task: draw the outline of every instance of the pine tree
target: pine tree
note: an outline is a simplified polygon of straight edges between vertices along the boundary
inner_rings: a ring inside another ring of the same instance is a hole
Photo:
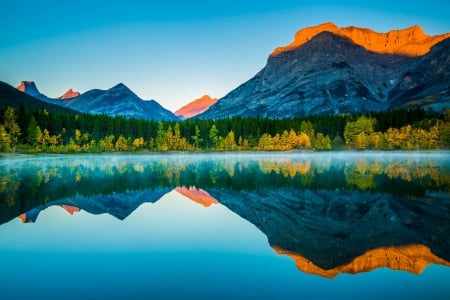
[[[19,140],[21,133],[20,127],[16,121],[16,115],[14,109],[10,106],[8,106],[4,114],[4,128],[8,134],[10,139],[11,148],[14,150]]]
[[[32,147],[36,146],[39,138],[42,134],[41,130],[38,125],[34,116],[31,116],[29,124],[27,130],[27,141],[28,145],[32,146]]]

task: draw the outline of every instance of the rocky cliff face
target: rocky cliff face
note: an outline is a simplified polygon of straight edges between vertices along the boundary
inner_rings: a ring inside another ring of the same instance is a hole
[[[294,43],[286,47],[278,48],[269,56],[266,66],[251,79],[226,95],[199,117],[204,118],[223,118],[231,116],[258,116],[278,118],[322,114],[356,113],[406,107],[420,106],[439,111],[450,106],[450,40],[444,35],[436,37],[427,36],[417,27],[381,34],[371,31],[352,27],[340,29],[331,24],[305,30],[298,34]],[[410,49],[417,49],[413,56]],[[335,30],[337,34],[324,29]],[[417,57],[425,50],[426,54]]]
[[[202,113],[207,110],[210,106],[217,102],[217,98],[212,98],[208,95],[205,95],[193,101],[179,109],[173,113],[177,116],[181,117],[185,119],[190,118]]]
[[[276,56],[282,53],[294,50],[311,40],[315,36],[325,31],[330,32],[338,36],[347,38],[356,44],[361,46],[370,51],[382,54],[389,54],[413,56],[421,56],[429,52],[431,47],[445,39],[450,37],[450,33],[440,35],[432,36],[425,34],[422,28],[416,25],[402,30],[392,30],[386,33],[379,33],[366,28],[350,27],[340,28],[331,22],[303,29],[297,32],[293,42],[284,47],[278,47],[272,52],[271,56]]]

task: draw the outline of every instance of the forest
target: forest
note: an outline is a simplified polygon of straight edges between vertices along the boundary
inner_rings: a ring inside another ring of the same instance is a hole
[[[92,153],[111,152],[220,151],[288,151],[295,150],[312,151],[335,150],[417,150],[450,149],[450,109],[441,114],[429,114],[421,108],[394,110],[356,115],[340,115],[310,116],[299,118],[276,119],[253,117],[236,117],[213,120],[198,119],[194,118],[181,121],[154,121],[78,113],[60,113],[50,112],[45,109],[27,109],[21,104],[16,110],[10,106],[0,107],[0,152],[37,153],[68,153],[87,152]]]

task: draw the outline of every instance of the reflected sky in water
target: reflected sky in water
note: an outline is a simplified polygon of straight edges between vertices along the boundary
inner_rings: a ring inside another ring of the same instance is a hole
[[[376,241],[368,241],[360,250],[376,246],[383,232],[395,232],[390,244],[421,243],[438,252],[448,249],[449,195],[449,157],[441,154],[380,157],[378,153],[335,156],[331,154],[266,155],[102,156],[51,157],[34,160],[0,160],[1,189],[0,264],[1,299],[44,298],[133,298],[184,299],[205,298],[224,299],[244,297],[266,299],[278,297],[285,299],[318,298],[376,299],[381,297],[418,299],[422,298],[447,299],[450,294],[450,268],[440,264],[430,264],[418,275],[383,267],[353,275],[343,273],[331,279],[308,274],[298,269],[292,257],[275,253],[273,247],[282,245],[285,249],[300,252],[306,257],[310,254],[303,244],[321,240],[318,248],[325,251],[308,257],[320,265],[320,256],[345,246],[344,242],[362,242],[354,225],[367,226]],[[194,185],[219,202],[206,207],[199,202],[198,193],[192,191],[183,196],[174,188]],[[23,224],[18,216],[36,208],[40,212],[34,224]],[[373,226],[365,223],[392,220],[392,213],[398,220],[377,233],[377,228],[387,226],[379,223]],[[71,205],[82,210],[71,215],[60,205]],[[381,207],[365,212],[365,207]],[[55,186],[65,186],[54,193]],[[96,184],[90,192],[85,188]],[[331,236],[338,240],[326,242]],[[439,227],[442,232],[430,232]],[[305,209],[302,205],[318,207]],[[328,227],[328,222],[339,229]],[[426,233],[421,228],[432,228]]]

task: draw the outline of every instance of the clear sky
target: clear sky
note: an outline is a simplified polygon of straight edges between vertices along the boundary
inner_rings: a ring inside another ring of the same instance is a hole
[[[339,26],[351,26],[366,27],[381,32],[408,27],[417,24],[421,26],[427,34],[441,34],[450,31],[450,0],[369,1],[353,0],[342,1],[262,0],[217,0],[203,1],[193,0],[139,1],[135,0],[119,1],[80,0],[76,1],[24,0],[19,1],[3,0],[1,4],[0,25],[0,79],[16,87],[21,80],[34,80],[40,91],[50,97],[58,97],[70,88],[83,92],[94,88],[107,89],[120,82],[124,83],[143,99],[154,99],[172,111],[205,94],[220,98],[251,77],[264,67],[268,56],[275,47],[288,44],[299,29],[330,21]]]

